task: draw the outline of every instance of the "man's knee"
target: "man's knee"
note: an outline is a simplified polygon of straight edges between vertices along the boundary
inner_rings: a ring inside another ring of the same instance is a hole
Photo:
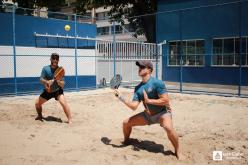
[[[41,108],[41,104],[38,99],[35,101],[35,107],[37,108]]]
[[[168,134],[174,133],[173,132],[173,128],[170,126],[165,126],[167,125],[163,126],[162,126],[166,131]]]
[[[173,128],[171,124],[168,124],[161,121],[160,123],[161,127],[163,127],[168,134],[172,133],[173,132]]]
[[[129,125],[129,119],[127,119],[123,121],[123,127],[128,127]]]

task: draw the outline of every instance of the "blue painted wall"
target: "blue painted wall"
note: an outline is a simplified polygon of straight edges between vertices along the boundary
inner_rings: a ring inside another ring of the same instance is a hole
[[[47,33],[53,35],[59,34],[60,35],[67,35],[74,36],[75,32],[75,26],[74,22],[70,21],[53,19],[34,17],[30,16],[25,16],[17,15],[15,16],[16,32],[16,46],[35,46],[35,38],[34,33],[46,34]],[[1,24],[5,26],[0,26],[0,45],[13,45],[13,33],[12,22],[13,16],[12,18],[12,13],[0,13]],[[81,23],[77,23],[77,35],[81,37],[85,37],[96,38],[96,25],[92,24]],[[93,41],[89,42],[89,41],[78,40],[78,47],[89,46],[93,46],[95,45]],[[37,39],[38,45],[42,47],[46,45],[46,40],[38,37]],[[48,41],[50,46],[56,47],[58,42],[54,39],[49,39]],[[74,39],[69,39],[69,47],[74,47]],[[64,26],[68,24],[71,28],[69,32],[64,30]]]
[[[211,67],[212,43],[212,38],[227,37],[238,37],[241,32],[241,36],[248,36],[248,1],[243,1],[240,7],[240,3],[231,3],[237,1],[231,0],[166,0],[168,1],[158,0],[158,10],[159,14],[157,16],[157,44],[164,40],[168,41],[175,40],[204,39],[205,41],[205,67],[183,67],[183,82],[209,83],[218,84],[225,84],[238,85],[239,81],[239,67]],[[168,44],[163,47],[163,67],[162,76],[163,80],[180,82],[180,68],[167,66]],[[248,85],[248,67],[242,67],[242,85]],[[217,4],[225,4],[223,5],[215,5]]]
[[[52,19],[42,18],[29,16],[25,16],[15,15],[16,37],[16,46],[21,47],[21,46],[40,47],[58,47],[58,40],[51,38],[47,40],[43,38],[39,37],[35,38],[34,33],[46,34],[55,35],[57,34],[62,35],[67,35],[74,36],[75,31],[74,22],[70,21]],[[12,22],[13,18],[12,13],[0,13],[1,26],[0,27],[0,46],[13,46],[13,26]],[[27,93],[36,91],[42,91],[43,87],[39,81],[39,77],[17,77],[17,93]],[[91,24],[87,24],[77,23],[77,35],[81,37],[85,37],[96,38],[96,25]],[[14,78],[0,78],[0,95],[15,94]],[[96,75],[78,75],[78,88],[96,88]],[[65,90],[70,90],[76,88],[76,76],[65,76]],[[95,45],[95,41],[88,41],[78,40],[78,48],[94,49]],[[59,43],[64,45],[65,47],[74,48],[75,39],[68,39],[67,43]],[[68,24],[72,29],[68,32],[64,31],[64,26]],[[48,40],[49,44],[46,44]]]
[[[34,92],[41,92],[44,88],[44,87],[40,82],[39,77],[18,77],[17,80],[17,92],[18,94]],[[1,85],[0,91],[0,95],[13,94],[15,93],[14,89],[15,89],[14,83],[14,79],[12,78],[0,78],[0,87]],[[78,84],[79,89],[82,88],[96,88],[96,76],[94,75],[90,76],[78,76]],[[76,81],[75,76],[65,76],[65,85],[64,89],[67,90],[75,90],[76,88]]]

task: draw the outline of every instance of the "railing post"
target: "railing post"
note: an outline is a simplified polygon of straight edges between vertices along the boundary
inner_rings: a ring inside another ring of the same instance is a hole
[[[17,85],[17,76],[16,69],[17,71],[16,66],[16,40],[15,25],[15,11],[16,7],[14,4],[12,7],[12,19],[13,17],[12,22],[13,27],[12,25],[13,30],[12,28],[13,32],[13,50],[14,66],[14,88],[15,90],[14,91],[16,96],[18,94]]]
[[[158,78],[158,54],[159,50],[158,52],[158,46],[160,45],[156,44],[156,78]]]
[[[239,45],[240,43],[239,54],[239,77],[238,92],[238,96],[241,96],[241,92],[242,78],[242,27],[241,22],[242,18],[241,20],[242,16],[242,2],[243,1],[239,2],[239,37],[240,41]]]
[[[183,77],[182,79],[183,74],[182,69],[183,71],[182,65],[183,61],[182,54],[183,45],[182,38],[182,26],[181,28],[182,24],[182,19],[181,21],[182,17],[182,12],[180,9],[179,14],[179,26],[180,40],[179,57],[180,55],[180,92],[184,91],[183,90],[182,83],[183,79],[182,81]]]
[[[116,74],[116,39],[115,36],[116,38],[115,33],[115,21],[113,21],[113,48],[114,62],[114,77]]]
[[[74,28],[75,42],[75,74],[76,88],[77,92],[79,90],[78,85],[78,77],[77,62],[78,58],[77,57],[77,16],[78,15],[74,14]]]

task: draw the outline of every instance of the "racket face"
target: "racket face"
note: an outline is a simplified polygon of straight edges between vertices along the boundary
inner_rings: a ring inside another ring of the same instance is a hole
[[[63,78],[61,77],[64,77],[65,73],[65,71],[63,67],[58,67],[60,68],[57,68],[54,74],[54,78],[55,80],[59,80]]]
[[[116,75],[111,79],[110,84],[110,88],[113,89],[118,89],[121,83],[122,79],[121,75],[118,74]]]

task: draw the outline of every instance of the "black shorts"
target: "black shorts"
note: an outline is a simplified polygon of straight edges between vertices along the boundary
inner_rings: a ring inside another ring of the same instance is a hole
[[[40,98],[41,97],[45,99],[48,100],[52,98],[55,98],[55,100],[58,100],[58,96],[62,94],[63,94],[63,89],[60,88],[60,89],[54,92],[50,93],[48,93],[45,89],[42,94],[41,92]]]

